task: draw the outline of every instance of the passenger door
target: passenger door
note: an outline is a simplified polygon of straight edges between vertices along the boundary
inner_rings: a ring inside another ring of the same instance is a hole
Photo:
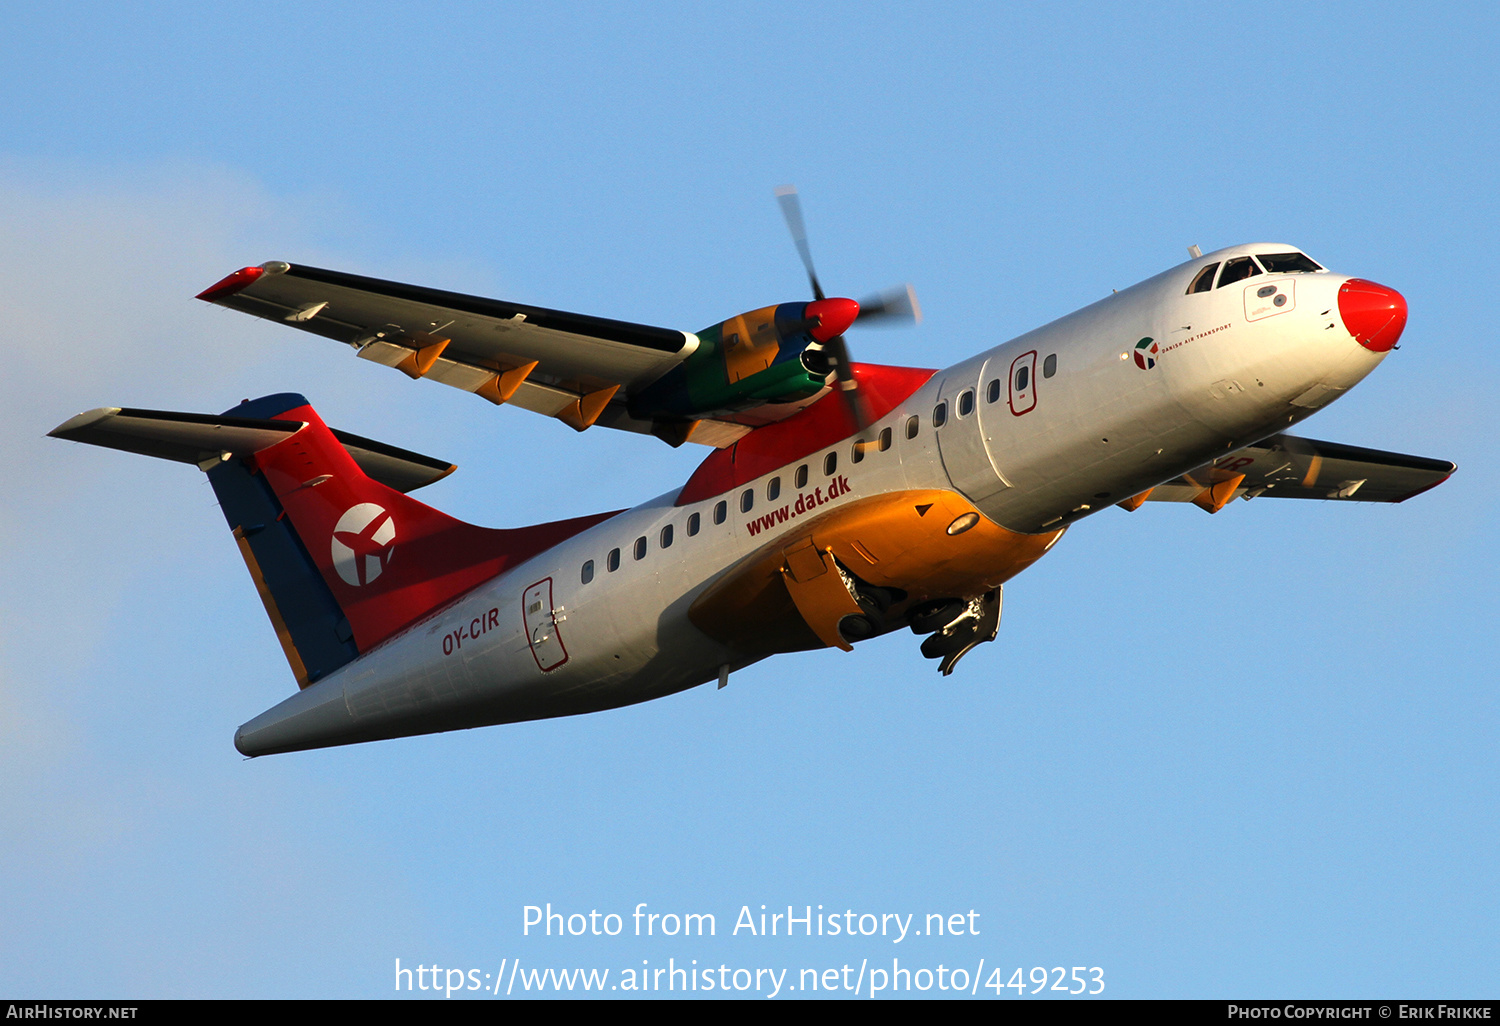
[[[549,577],[528,587],[523,594],[523,616],[531,650],[539,668],[545,673],[562,665],[569,659],[560,635],[558,611],[554,609],[552,598],[552,579]]]
[[[1009,388],[1009,404],[1011,413],[1015,416],[1021,416],[1033,410],[1037,404],[1036,381],[1036,372],[1037,352],[1032,350],[1015,358],[1010,365]]]

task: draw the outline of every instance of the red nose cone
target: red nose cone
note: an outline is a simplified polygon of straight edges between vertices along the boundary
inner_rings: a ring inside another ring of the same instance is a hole
[[[819,342],[827,342],[845,332],[859,315],[860,308],[857,302],[844,298],[828,298],[808,303],[805,308],[804,318],[808,320],[818,320],[818,326],[810,330],[809,334]]]
[[[1362,346],[1374,352],[1383,353],[1390,351],[1400,338],[1407,321],[1407,305],[1405,299],[1393,289],[1363,279],[1351,279],[1341,286],[1338,296],[1339,312],[1346,328]]]

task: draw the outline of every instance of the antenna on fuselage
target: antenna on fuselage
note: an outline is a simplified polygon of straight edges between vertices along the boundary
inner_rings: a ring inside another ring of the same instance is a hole
[[[1195,244],[1188,247],[1188,252],[1193,259],[1201,258],[1202,254],[1200,247]]]

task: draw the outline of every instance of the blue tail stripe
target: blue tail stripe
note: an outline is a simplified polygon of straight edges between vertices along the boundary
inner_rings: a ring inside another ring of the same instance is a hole
[[[245,418],[271,419],[289,410],[308,405],[308,401],[303,395],[296,393],[277,393],[252,400],[246,399],[234,408],[224,412],[223,416],[231,416]]]
[[[207,472],[230,529],[241,528],[306,670],[309,684],[353,660],[359,654],[348,622],[288,518],[281,517],[283,509],[261,474],[249,471],[240,460],[230,460]],[[276,404],[285,399],[297,400],[274,411],[279,413],[305,403],[302,397],[288,394],[259,400],[247,405]],[[249,416],[270,416],[263,410],[244,415],[244,404],[230,413]]]

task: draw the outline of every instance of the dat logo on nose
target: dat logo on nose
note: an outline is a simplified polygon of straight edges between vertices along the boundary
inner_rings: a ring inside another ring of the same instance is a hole
[[[394,519],[386,509],[374,503],[360,503],[348,509],[336,523],[331,542],[331,552],[334,568],[345,583],[356,587],[372,583],[384,570],[393,555],[396,532]]]

